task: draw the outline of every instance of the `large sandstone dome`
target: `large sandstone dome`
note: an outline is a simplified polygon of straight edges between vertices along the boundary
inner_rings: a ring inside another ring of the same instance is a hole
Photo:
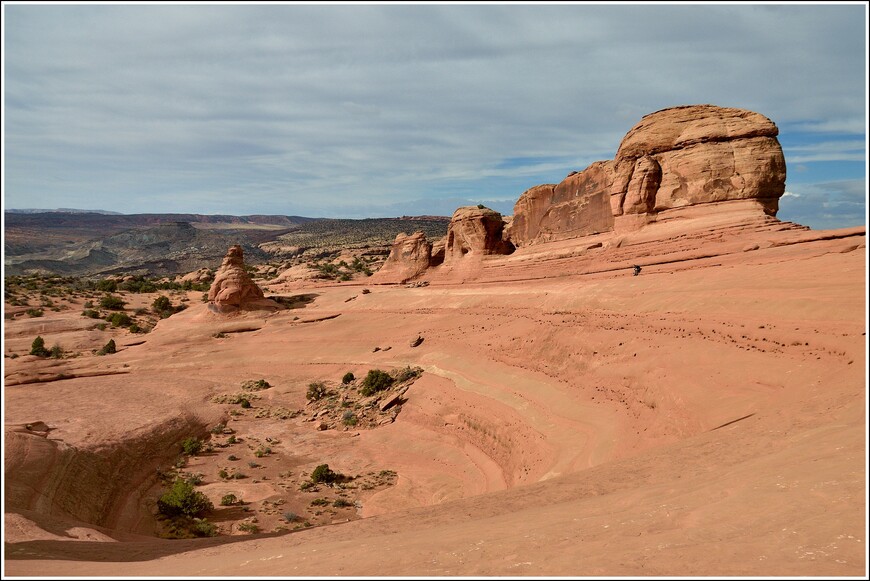
[[[776,125],[763,115],[746,110],[705,105],[693,105],[665,109],[645,116],[624,136],[614,160],[596,162],[581,172],[574,172],[558,184],[547,184],[529,188],[517,201],[509,234],[515,246],[579,237],[620,229],[636,229],[656,219],[658,213],[673,209],[727,202],[741,202],[748,208],[774,217],[785,186],[786,168]]]

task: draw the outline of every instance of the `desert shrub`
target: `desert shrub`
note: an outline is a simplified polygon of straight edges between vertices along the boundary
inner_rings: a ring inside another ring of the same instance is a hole
[[[271,454],[271,448],[269,447],[259,447],[254,453],[256,457],[263,457],[268,455]]]
[[[228,457],[228,461],[236,461],[240,459],[236,456],[232,454],[229,456]]]
[[[241,398],[239,402],[241,407],[244,408],[249,408],[252,406],[251,405],[250,401],[246,398]]]
[[[284,513],[283,514],[283,518],[288,522],[293,522],[299,519],[299,517],[296,513],[292,512],[286,512]]]
[[[409,366],[401,369],[396,373],[395,381],[400,383],[419,376],[422,371],[420,368],[412,368]]]
[[[225,469],[221,469],[220,471],[219,469],[218,475],[221,479],[225,479],[229,478],[229,474],[228,473]]]
[[[338,508],[354,506],[354,503],[349,501],[345,499],[340,498],[335,500],[332,504],[333,506]]]
[[[209,522],[205,519],[194,518],[189,530],[197,537],[213,537],[217,535],[217,526]]]
[[[220,502],[221,506],[230,506],[235,504],[238,502],[238,498],[233,494],[230,493],[223,496]]]
[[[120,312],[116,312],[106,317],[107,322],[111,323],[112,327],[126,327],[130,326],[133,321],[130,316],[125,313]]]
[[[221,422],[215,426],[210,430],[210,433],[215,434],[221,434],[226,427],[225,423]]]
[[[313,382],[309,384],[308,389],[306,393],[306,398],[310,401],[316,401],[321,399],[327,395],[327,388],[323,382]]]
[[[352,410],[347,410],[343,413],[342,420],[345,425],[350,426],[354,426],[358,424],[358,419],[355,415]]]
[[[155,312],[159,313],[167,310],[172,309],[172,304],[170,299],[166,296],[160,294],[152,303],[152,307]]]
[[[267,381],[263,379],[257,380],[249,380],[242,383],[242,389],[246,391],[258,391],[266,389],[273,387]]]
[[[61,346],[56,343],[52,347],[49,353],[50,357],[54,359],[62,359],[64,352]]]
[[[364,396],[370,396],[391,386],[394,380],[389,374],[379,369],[374,369],[369,371],[362,383],[360,393]]]
[[[327,506],[331,503],[328,499],[324,498],[317,498],[313,500],[310,502],[311,506]]]
[[[103,356],[103,355],[116,353],[116,345],[113,339],[110,339],[108,343],[101,348],[97,353],[97,355]]]
[[[331,470],[327,464],[319,465],[312,471],[310,478],[313,483],[331,483],[338,479],[340,475]]]
[[[162,495],[158,501],[157,506],[160,513],[170,517],[183,515],[191,517],[196,516],[214,509],[211,501],[202,493],[195,490],[193,485],[180,479],[175,481],[171,489]]]
[[[45,347],[44,340],[41,336],[37,336],[32,343],[31,347],[30,354],[44,357],[49,355],[49,351]]]
[[[182,449],[183,453],[190,456],[194,456],[201,451],[203,446],[203,442],[197,438],[193,437],[188,437],[183,440],[181,444]]]
[[[251,533],[256,533],[260,530],[258,525],[254,523],[243,522],[238,525],[238,530]]]
[[[96,282],[95,287],[96,290],[104,292],[113,292],[117,291],[117,281],[110,279],[104,279]]]
[[[119,297],[112,295],[105,295],[100,301],[100,306],[107,309],[114,310],[122,310],[126,302]]]
[[[227,441],[228,444],[235,444],[238,440],[236,436],[231,434]]]
[[[26,312],[27,315],[32,318],[35,317],[42,317],[44,313],[45,312],[41,309],[28,309]]]
[[[87,309],[91,309],[94,306],[92,301],[88,300],[83,303],[83,308]]]
[[[247,478],[247,475],[243,473],[239,472],[238,472],[232,475],[232,477],[235,479],[242,479]]]
[[[249,461],[248,464],[249,467],[253,469],[256,468],[260,467],[261,465],[254,461]]]
[[[348,384],[354,380],[355,378],[354,374],[351,372],[347,372],[342,378],[342,384]]]
[[[100,314],[98,311],[91,309],[86,309],[82,312],[82,316],[83,316],[94,319],[100,318]]]
[[[203,475],[199,473],[188,473],[184,475],[185,477],[185,481],[194,486],[202,485]]]
[[[310,481],[306,481],[300,484],[300,490],[303,491],[307,490],[315,486],[315,483]]]

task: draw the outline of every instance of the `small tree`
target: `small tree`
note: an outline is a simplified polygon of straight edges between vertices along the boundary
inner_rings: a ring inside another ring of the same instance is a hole
[[[317,466],[313,471],[310,478],[313,483],[330,483],[335,481],[339,476],[338,474],[331,470],[327,464]]]
[[[185,515],[183,516],[193,517],[209,511],[213,510],[213,505],[209,499],[202,493],[195,490],[192,484],[181,479],[175,481],[171,489],[162,495],[157,503],[158,510],[163,515],[171,517]]]
[[[49,351],[45,347],[44,341],[41,336],[37,336],[32,343],[30,354],[44,357],[49,355]]]
[[[202,441],[196,438],[192,437],[188,437],[182,441],[181,445],[183,453],[187,455],[195,455],[201,451],[203,445]]]
[[[352,372],[348,372],[343,376],[342,380],[342,384],[348,384],[354,380],[355,378],[354,374]]]

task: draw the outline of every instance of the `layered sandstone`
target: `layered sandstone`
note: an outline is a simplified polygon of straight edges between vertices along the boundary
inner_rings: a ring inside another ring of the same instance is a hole
[[[500,213],[488,208],[470,206],[458,208],[454,213],[448,228],[447,239],[445,247],[444,264],[449,265],[454,264],[467,255],[480,256],[498,254],[510,254],[514,249],[513,245],[503,239],[504,222]]]
[[[430,260],[432,252],[432,244],[427,240],[424,232],[418,231],[412,234],[399,233],[394,240],[388,258],[375,275],[374,282],[388,282],[403,283],[420,275],[430,266]]]
[[[614,160],[596,162],[580,173],[573,172],[558,185],[546,184],[528,189],[516,203],[510,237],[515,246],[580,237],[619,228],[634,229],[656,219],[658,213],[677,208],[723,202],[750,201],[745,206],[748,210],[775,216],[784,188],[786,173],[784,157],[777,139],[778,129],[770,119],[751,111],[707,105],[695,105],[665,109],[643,117],[623,138]]]
[[[229,249],[220,266],[208,294],[209,303],[213,310],[220,312],[230,312],[241,310],[274,309],[281,308],[278,304],[271,300],[265,298],[263,292],[253,281],[245,269],[242,247],[238,245],[234,245]]]

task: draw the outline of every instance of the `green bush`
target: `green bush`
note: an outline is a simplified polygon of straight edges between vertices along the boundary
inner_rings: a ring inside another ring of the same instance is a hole
[[[201,451],[203,446],[203,442],[195,437],[188,437],[182,441],[181,445],[183,453],[187,455],[194,456]]]
[[[251,533],[256,533],[260,530],[258,525],[254,523],[243,522],[238,525],[238,530]]]
[[[336,499],[333,503],[333,506],[338,508],[354,506],[354,503],[345,499],[338,498],[340,499]]]
[[[338,479],[340,475],[331,470],[327,464],[317,466],[313,471],[310,478],[313,483],[330,483]]]
[[[120,312],[116,312],[106,317],[106,321],[112,324],[113,327],[126,327],[130,326],[133,320],[130,316],[125,313]]]
[[[351,372],[347,372],[342,378],[342,384],[348,384],[354,380],[355,378],[354,374]]]
[[[195,490],[193,485],[180,479],[175,481],[171,489],[162,495],[158,501],[157,506],[160,513],[166,516],[172,517],[181,515],[186,516],[193,517],[212,510],[213,506],[210,500],[202,493]]]
[[[30,354],[44,357],[49,355],[49,351],[45,347],[43,338],[41,336],[37,336],[32,343],[31,348]]]
[[[252,406],[251,405],[250,401],[246,398],[241,398],[239,403],[242,408],[249,408]]]
[[[117,289],[117,281],[110,279],[104,279],[96,282],[95,286],[96,290],[107,292],[115,292]]]
[[[311,506],[328,506],[330,503],[329,499],[323,498],[316,498],[310,502]]]
[[[309,401],[316,401],[321,399],[327,395],[327,388],[323,382],[313,382],[309,384],[306,396]]]
[[[158,313],[168,310],[172,309],[173,307],[170,299],[163,295],[161,295],[153,301],[152,306],[153,310]]]
[[[97,353],[97,355],[101,355],[112,354],[116,353],[116,345],[113,339],[110,339],[108,343],[101,348]]]
[[[235,495],[230,493],[223,496],[220,503],[223,506],[230,506],[235,504],[238,502],[238,498]]]
[[[54,344],[49,353],[50,357],[56,359],[62,359],[64,352],[62,348],[59,344]]]
[[[209,522],[205,519],[193,519],[193,522],[190,527],[191,532],[198,537],[213,537],[217,535],[217,526]]]
[[[112,310],[122,310],[126,302],[119,297],[112,295],[105,295],[100,301],[100,307]]]
[[[389,374],[379,369],[374,369],[369,371],[365,379],[363,380],[360,392],[363,396],[370,396],[391,386],[394,380]]]
[[[100,314],[98,311],[91,309],[86,309],[82,312],[82,316],[83,316],[94,319],[100,318]]]
[[[44,313],[45,312],[41,309],[27,309],[26,314],[30,317],[42,317]]]
[[[347,410],[343,413],[342,420],[345,426],[354,426],[358,424],[358,419],[355,415],[352,410]]]

